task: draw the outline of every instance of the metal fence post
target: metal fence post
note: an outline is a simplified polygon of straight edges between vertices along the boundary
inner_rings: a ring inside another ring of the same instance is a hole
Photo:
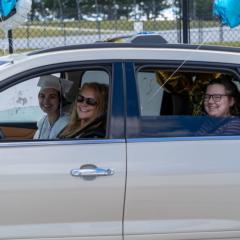
[[[203,41],[204,40],[203,35],[203,26],[201,18],[199,18],[198,21],[198,41],[200,45]]]
[[[64,42],[64,45],[66,45],[67,41],[66,26],[65,22],[62,22],[63,26]]]
[[[96,26],[97,26],[98,36],[99,40],[101,40],[101,25],[100,21],[99,17],[100,19],[99,12],[99,7],[98,0],[95,0],[96,13],[97,17]]]
[[[177,38],[177,43],[181,43],[182,41],[182,19],[181,15],[182,11],[182,6],[180,1],[178,1],[177,4],[178,10],[179,8],[178,13],[175,17],[176,17],[176,22]]]
[[[219,28],[219,38],[220,42],[223,42],[224,41],[223,32],[223,25],[221,24]]]
[[[29,30],[30,27],[28,23],[29,22],[26,23],[27,29],[26,28],[27,34],[27,46],[28,50],[30,47],[29,40],[30,42],[30,28]]]
[[[9,53],[12,54],[13,52],[13,39],[12,30],[8,30],[8,37],[9,49]]]
[[[182,13],[183,29],[183,43],[189,43],[189,0],[182,0]]]

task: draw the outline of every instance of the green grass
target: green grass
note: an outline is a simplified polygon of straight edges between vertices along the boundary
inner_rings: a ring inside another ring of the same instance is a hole
[[[43,22],[45,23],[37,22],[33,22],[26,24],[26,25],[13,30],[13,37],[22,38],[48,36],[63,36],[67,34],[76,35],[87,35],[85,34],[92,35],[97,34],[99,30],[105,33],[112,33],[118,31],[132,31],[134,28],[134,21],[118,20],[120,21],[101,21],[97,22],[89,21],[62,22]],[[176,21],[143,21],[143,27],[144,31],[155,31],[176,29]],[[0,33],[0,38],[4,38],[4,34],[2,30]]]
[[[216,27],[220,27],[220,25],[219,21],[203,21],[199,20],[201,21],[190,21],[190,27],[193,28],[207,28]]]
[[[96,29],[99,27],[104,30],[113,29],[114,31],[117,27],[118,30],[126,31],[129,31],[133,29],[134,25],[134,21],[121,20],[113,21],[115,20],[109,21],[105,20],[96,22],[97,21],[86,21],[82,20],[84,21],[64,22],[46,22],[44,25],[51,27],[58,27],[60,26],[68,28],[77,27],[75,28]],[[152,25],[156,27],[158,28],[156,29],[163,30],[172,29],[174,28],[172,27],[176,25],[176,21],[143,21],[144,27],[144,28]],[[34,22],[30,25],[35,26],[42,26],[42,24],[38,22]]]
[[[240,47],[240,42],[207,42],[209,43],[205,43],[205,45],[212,45],[225,46],[236,47]]]
[[[117,21],[101,21],[97,22],[91,21],[85,21],[63,22],[58,21],[40,22],[39,21],[29,22],[27,24],[12,31],[13,35],[13,42],[15,38],[23,38],[28,39],[38,37],[49,37],[58,36],[62,37],[67,36],[76,36],[95,35],[99,33],[99,31],[103,34],[112,34],[117,32],[127,36],[128,32],[134,30],[134,22],[125,20],[119,20]],[[153,31],[172,30],[177,29],[177,21],[143,21],[143,31]],[[219,21],[191,21],[190,24],[192,28],[219,27]],[[209,42],[204,44],[213,45],[218,45],[240,47],[240,42]],[[0,38],[5,39],[4,31],[0,31]],[[4,53],[1,49],[0,54]]]
[[[82,21],[66,22],[55,21],[47,22],[28,22],[26,25],[13,30],[13,37],[21,38],[25,38],[54,36],[75,35],[92,35],[97,34],[99,30],[102,32],[110,34],[119,31],[132,31],[134,28],[134,22],[125,20],[111,21],[101,21],[97,22],[91,21],[86,21]],[[177,21],[170,21],[165,20],[161,21],[143,21],[143,31],[153,31],[172,30],[177,29]],[[219,22],[215,21],[190,21],[191,28],[219,27]],[[4,38],[4,33],[0,31],[0,38]]]
[[[98,30],[97,29],[94,31],[89,31],[82,29],[66,29],[68,28],[62,29],[51,29],[45,28],[39,29],[35,29],[17,28],[19,29],[14,29],[12,33],[13,35],[13,39],[16,38],[25,38],[44,37],[63,36],[70,35],[75,36],[94,35],[98,34]],[[0,38],[5,38],[5,36],[1,31],[0,34]],[[113,32],[111,31],[108,31],[103,33],[109,34],[107,33],[111,34]]]
[[[14,50],[14,53],[21,53],[28,52],[36,50],[39,50],[37,49],[30,49],[24,48],[26,49],[20,49]],[[1,49],[0,50],[0,56],[8,55],[9,53],[8,49],[5,50],[7,51],[5,51]]]

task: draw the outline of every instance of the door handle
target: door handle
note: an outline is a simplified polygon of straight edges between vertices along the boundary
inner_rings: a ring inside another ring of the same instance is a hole
[[[89,167],[88,169],[87,167],[85,168],[75,169],[71,170],[71,175],[77,177],[90,177],[105,176],[109,176],[114,174],[114,170],[109,168],[107,169],[95,167],[96,168]]]

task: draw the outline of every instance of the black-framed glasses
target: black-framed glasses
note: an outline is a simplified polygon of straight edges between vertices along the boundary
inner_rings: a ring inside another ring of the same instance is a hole
[[[96,106],[97,104],[97,103],[96,99],[92,98],[88,98],[81,95],[78,95],[77,100],[77,102],[81,103],[85,102],[87,104],[92,106]]]
[[[205,94],[203,99],[205,100],[203,101],[208,101],[212,98],[214,102],[220,102],[222,98],[222,97],[226,96],[230,96],[226,94]]]

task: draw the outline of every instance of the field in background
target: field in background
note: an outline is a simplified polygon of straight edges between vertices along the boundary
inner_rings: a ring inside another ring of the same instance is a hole
[[[111,33],[121,31],[122,33],[134,30],[134,21],[119,20],[117,21],[95,21],[97,22],[89,21],[75,21],[69,22],[59,21],[41,22],[37,21],[33,22],[29,22],[23,26],[13,30],[13,36],[19,38],[31,37],[50,36],[62,36],[65,34],[76,34],[80,35],[91,34],[96,34],[100,31],[106,33]],[[143,25],[143,31],[160,31],[173,30],[179,27],[177,21],[172,21],[162,20],[160,21],[142,21]],[[195,28],[199,29],[204,28],[219,27],[219,23],[216,21],[191,21],[191,28]],[[3,31],[0,31],[0,38],[5,38]]]
[[[126,35],[130,35],[142,32],[154,32],[160,34],[170,43],[182,43],[182,32],[180,22],[177,20],[170,20],[146,21],[138,22],[122,20],[114,21],[62,21],[40,21],[28,22],[23,26],[13,30],[12,33],[13,46],[14,52],[20,52],[34,49],[38,49],[68,45],[73,44],[92,43],[97,41]],[[234,46],[236,47],[240,46],[240,29],[238,28],[231,29],[227,27],[220,26],[219,21],[199,21],[190,21],[190,43],[197,44],[202,44]],[[3,31],[0,31],[0,54],[6,54],[9,48],[8,41]]]

